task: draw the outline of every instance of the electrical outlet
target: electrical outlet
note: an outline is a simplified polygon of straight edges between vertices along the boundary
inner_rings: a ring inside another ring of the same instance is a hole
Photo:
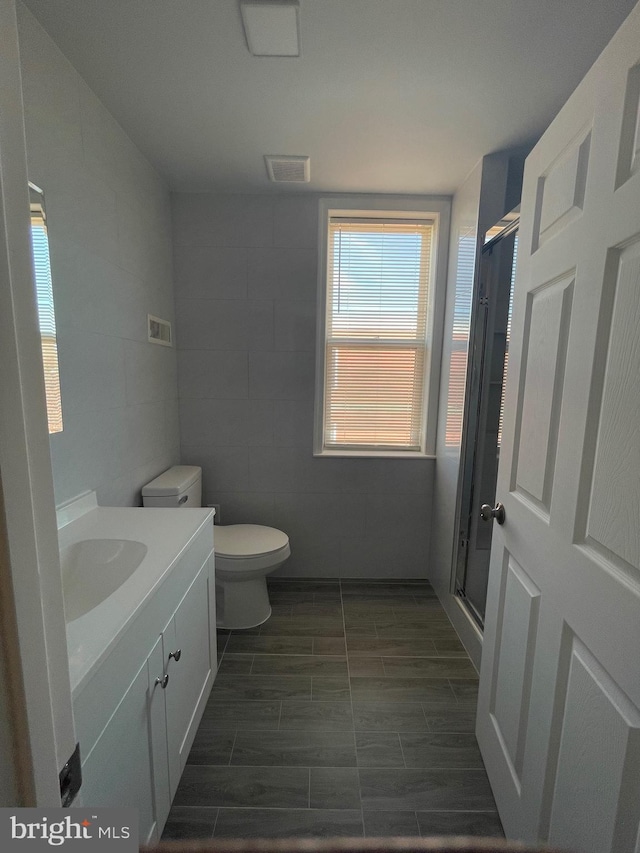
[[[207,508],[211,508],[215,509],[214,521],[214,525],[218,525],[221,524],[221,504],[209,504]]]

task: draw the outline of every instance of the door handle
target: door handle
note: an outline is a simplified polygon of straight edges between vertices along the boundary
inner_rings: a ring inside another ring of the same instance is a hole
[[[498,501],[494,509],[488,504],[484,504],[481,506],[480,513],[482,520],[489,521],[494,518],[500,525],[504,524],[506,517],[504,505]]]
[[[169,659],[174,659],[177,663],[180,659],[182,653],[180,648],[179,648],[175,651],[170,653],[169,655]]]
[[[160,685],[164,690],[167,686],[169,681],[169,675],[165,674],[163,678],[157,677],[155,680],[155,685]]]

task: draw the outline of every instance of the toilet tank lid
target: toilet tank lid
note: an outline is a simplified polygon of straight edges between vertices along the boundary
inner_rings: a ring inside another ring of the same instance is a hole
[[[142,488],[142,496],[162,496],[177,495],[189,488],[201,475],[201,468],[198,466],[173,466],[161,474]]]

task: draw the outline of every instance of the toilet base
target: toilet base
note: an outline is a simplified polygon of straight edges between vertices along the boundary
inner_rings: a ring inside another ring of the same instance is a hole
[[[259,577],[243,580],[226,581],[222,579],[216,578],[217,614],[217,623],[218,627],[230,630],[239,630],[253,628],[265,622],[271,615],[271,606],[269,600],[265,574]]]

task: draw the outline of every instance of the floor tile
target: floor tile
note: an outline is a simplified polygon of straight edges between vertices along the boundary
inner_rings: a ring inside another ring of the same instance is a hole
[[[311,654],[313,649],[313,640],[308,638],[251,635],[244,636],[235,634],[230,637],[226,653],[244,653],[267,654]]]
[[[282,591],[278,589],[269,588],[269,599],[272,606],[275,604],[282,604],[291,606],[295,603],[303,603],[313,598],[313,594],[306,593],[302,591]]]
[[[476,710],[474,706],[473,708],[459,710],[455,709],[448,709],[443,711],[439,711],[432,709],[425,709],[425,715],[429,731],[434,732],[465,732],[472,733],[475,731],[476,715]]]
[[[331,603],[335,602],[339,603],[342,601],[340,590],[328,590],[316,591],[313,595],[313,603]]]
[[[465,647],[458,639],[441,639],[437,638],[433,640],[436,650],[436,651],[439,656],[457,656],[468,657]]]
[[[459,703],[467,705],[471,705],[475,708],[477,704],[479,682],[477,677],[474,679],[451,679],[450,683],[455,696]]]
[[[363,809],[410,810],[495,810],[495,805],[485,771],[477,769],[435,769],[431,770],[417,769],[359,769]]]
[[[231,701],[253,701],[283,699],[311,699],[311,678],[307,676],[257,676],[225,675],[218,675],[214,683],[211,695],[214,700]]]
[[[354,701],[373,701],[380,700],[390,702],[410,702],[449,703],[455,697],[447,679],[412,678],[396,678],[352,677],[351,682],[352,697]]]
[[[272,613],[272,617],[292,618],[294,605],[292,602],[287,602],[277,603],[271,602]]]
[[[345,612],[343,619],[346,628],[366,628],[375,631],[375,622],[373,616],[369,613],[363,616],[361,615],[351,615]]]
[[[367,702],[353,701],[353,708],[354,725],[356,730],[363,731],[401,732],[406,731],[428,731],[428,726],[422,707],[419,703],[379,702]]]
[[[275,578],[271,577],[267,579],[267,583],[269,590],[292,591],[297,591],[306,593],[317,592],[321,592],[327,590],[334,590],[339,592],[340,586],[340,581],[336,579],[293,579]]]
[[[361,810],[312,809],[220,809],[215,834],[215,838],[311,838],[344,836],[360,838],[363,834]]]
[[[363,623],[359,622],[355,624],[351,624],[345,619],[345,628],[344,633],[346,636],[347,640],[351,638],[368,638],[377,639],[377,633],[375,623]]]
[[[217,725],[207,720],[203,720],[198,729],[191,750],[187,759],[187,764],[208,764],[225,765],[229,763],[236,735],[235,731],[221,731]]]
[[[422,625],[414,623],[408,624],[404,621],[375,620],[377,637],[381,639],[454,639],[457,635],[449,622],[429,622]]]
[[[340,601],[330,602],[313,602],[296,603],[292,605],[292,617],[307,616],[336,620],[342,620],[342,606]]]
[[[350,696],[349,679],[346,677],[318,677],[314,676],[312,679],[312,700],[317,701],[350,701]]]
[[[385,672],[381,657],[369,657],[349,656],[349,674],[352,676],[376,676],[385,677]]]
[[[360,798],[358,770],[349,768],[312,768],[310,770],[310,807],[326,809],[351,809],[360,808]]]
[[[315,636],[340,637],[344,635],[343,621],[321,619],[312,617],[294,617],[287,620],[280,618],[270,620],[262,625],[260,636],[314,637]]]
[[[480,768],[484,767],[476,739],[474,734],[457,733],[433,734],[408,733],[400,735],[406,766],[411,768]]]
[[[331,655],[346,656],[346,647],[344,639],[340,638],[326,637],[317,637],[312,640],[313,645],[312,652],[315,655]]]
[[[411,836],[454,832],[496,834],[501,830],[474,734],[478,680],[475,670],[429,583],[421,582],[267,578],[273,614],[263,625],[249,630],[218,632],[219,670],[167,823],[167,838],[195,837],[252,838],[357,836]]]
[[[369,638],[363,639],[356,637],[347,637],[347,649],[349,655],[368,656],[426,656],[431,655],[436,657],[436,646],[434,640],[408,639],[373,639]]]
[[[162,836],[162,840],[178,840],[207,839],[212,837],[218,814],[218,808],[194,807],[173,807],[170,812]]]
[[[356,741],[357,761],[359,767],[374,767],[378,768],[389,767],[405,767],[403,753],[398,733],[382,732],[356,732]]]
[[[348,581],[342,580],[341,585],[343,600],[350,596],[363,596],[369,598],[378,597],[385,598],[391,596],[435,596],[435,592],[430,584],[423,582],[412,583],[408,582],[391,582],[369,583],[365,581]]]
[[[434,604],[429,607],[425,607],[418,605],[400,607],[394,606],[388,618],[398,622],[409,621],[416,626],[427,623],[436,623],[436,622],[449,624],[449,620],[447,615],[443,608]]]
[[[420,611],[428,612],[437,611],[445,612],[444,608],[436,596],[414,596],[411,603]],[[408,606],[408,602],[400,605],[404,607]]]
[[[253,655],[237,655],[225,653],[218,667],[218,674],[250,674],[253,662]]]
[[[356,753],[353,732],[279,731],[277,732],[238,732],[231,757],[231,765],[251,765],[256,766],[267,765],[307,767],[356,767]]]
[[[347,675],[347,667],[346,658],[339,658],[335,656],[305,655],[260,655],[254,660],[252,672],[253,675],[294,675],[299,674],[313,676],[317,675],[331,677]]]
[[[458,835],[492,837],[504,837],[502,825],[496,812],[485,812],[417,811],[417,817],[422,837],[433,836]]]
[[[419,836],[420,832],[415,811],[363,811],[363,817],[366,837],[402,837]]]
[[[206,705],[201,726],[206,722],[215,725],[218,730],[239,729],[276,729],[280,718],[281,701],[218,701],[214,695]]]
[[[469,660],[460,658],[416,657],[383,657],[382,661],[385,675],[389,677],[406,676],[449,678],[458,678],[477,677],[477,672]]]
[[[350,702],[321,701],[305,702],[299,702],[283,701],[280,725],[280,730],[294,730],[310,732],[315,731],[326,731],[330,732],[353,731],[353,716]]]
[[[393,609],[391,605],[387,604],[384,600],[378,599],[376,603],[363,601],[356,599],[351,602],[347,598],[343,605],[344,615],[346,619],[385,619],[394,620]]]
[[[288,808],[308,806],[309,786],[309,772],[306,768],[290,767],[233,767],[186,765],[173,805]]]

